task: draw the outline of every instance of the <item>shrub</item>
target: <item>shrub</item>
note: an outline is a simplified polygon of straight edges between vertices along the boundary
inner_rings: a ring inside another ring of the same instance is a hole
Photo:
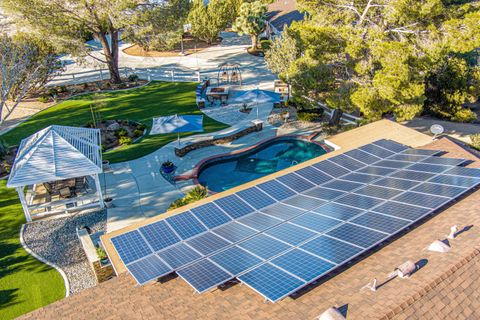
[[[96,251],[98,258],[102,260],[107,259],[107,255],[105,251],[102,247],[98,246],[96,247]]]
[[[137,126],[137,130],[142,130],[143,131],[147,128],[145,124],[140,124]]]
[[[114,131],[115,136],[119,138],[123,137],[128,136],[128,132],[127,130],[123,128],[119,128]]]
[[[51,100],[50,99],[49,95],[45,94],[41,94],[38,99],[38,101],[43,103],[47,103]]]
[[[49,89],[47,93],[50,96],[54,96],[58,94],[58,90],[55,88],[53,87]]]
[[[67,92],[67,87],[65,85],[61,85],[60,87],[59,85],[58,91],[64,93],[62,92]]]
[[[183,206],[186,205],[184,198],[180,198],[171,203],[167,210],[172,210]]]
[[[261,40],[260,43],[260,45],[263,51],[266,51],[270,49],[273,43],[271,40]]]
[[[312,122],[317,121],[321,121],[322,119],[323,113],[323,109],[314,109],[316,110],[298,111],[297,112],[297,118],[302,121]]]
[[[170,210],[181,207],[186,205],[197,201],[207,197],[208,195],[208,189],[205,187],[201,186],[197,186],[191,190],[187,193],[185,197],[176,200],[169,206],[168,210]]]
[[[136,74],[130,74],[128,77],[128,81],[131,82],[137,82],[139,80],[139,76]]]
[[[480,133],[476,134],[474,134],[470,135],[471,143],[471,144],[475,149],[480,150]]]
[[[119,144],[122,145],[128,145],[132,144],[133,141],[132,138],[131,138],[127,136],[121,136],[119,139]]]
[[[477,119],[477,116],[472,110],[465,108],[456,112],[452,118],[451,119],[452,121],[465,123],[470,122],[472,122]]]
[[[3,159],[9,152],[9,146],[4,140],[0,140],[0,159]]]
[[[144,131],[142,130],[137,129],[133,131],[133,135],[136,137],[138,137],[142,136]]]

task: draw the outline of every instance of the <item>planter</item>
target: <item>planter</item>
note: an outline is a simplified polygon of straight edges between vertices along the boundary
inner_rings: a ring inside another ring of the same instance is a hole
[[[173,165],[166,166],[162,165],[161,168],[162,172],[166,174],[170,174],[171,173],[175,170],[175,166]]]
[[[113,199],[111,198],[106,198],[104,199],[104,203],[106,207],[107,208],[109,208],[113,207]]]

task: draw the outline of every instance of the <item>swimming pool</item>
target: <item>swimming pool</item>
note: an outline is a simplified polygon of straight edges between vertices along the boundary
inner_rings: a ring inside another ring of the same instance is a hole
[[[281,137],[272,139],[244,152],[233,155],[222,156],[208,160],[199,166],[197,179],[200,184],[207,187],[211,191],[216,192],[220,192],[259,178],[322,155],[330,151],[330,148],[326,145],[305,140],[298,137]]]

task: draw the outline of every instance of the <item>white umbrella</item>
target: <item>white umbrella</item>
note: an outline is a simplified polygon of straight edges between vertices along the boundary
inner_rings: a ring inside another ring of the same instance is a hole
[[[149,135],[159,134],[178,133],[178,142],[180,145],[180,132],[203,132],[203,115],[171,115],[173,116],[168,116],[153,118],[153,124]]]

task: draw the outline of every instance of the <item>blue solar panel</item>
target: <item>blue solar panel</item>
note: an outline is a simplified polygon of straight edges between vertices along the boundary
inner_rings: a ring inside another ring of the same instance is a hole
[[[275,180],[271,180],[257,185],[261,189],[269,195],[277,200],[283,200],[296,194],[295,193],[295,192]]]
[[[254,211],[254,209],[241,200],[238,196],[234,195],[230,195],[223,198],[218,199],[214,202],[231,217],[235,219],[241,217]]]
[[[326,160],[312,165],[314,167],[331,176],[335,178],[341,176],[350,172],[352,170],[349,170],[341,166],[340,166],[329,160]]]
[[[314,210],[313,209],[314,212],[334,218],[342,220],[346,220],[351,219],[351,218],[364,212],[363,210],[342,205],[334,203],[329,203]]]
[[[332,200],[346,193],[336,190],[329,189],[321,187],[317,187],[304,193],[306,195],[320,199],[325,200]]]
[[[303,244],[300,248],[305,250],[323,258],[338,264],[350,259],[358,254],[363,250],[360,248],[332,238],[325,236],[321,236]]]
[[[471,188],[476,186],[476,185],[480,184],[480,179],[475,178],[471,178],[459,176],[447,175],[438,175],[430,180],[429,179],[430,182],[444,184],[448,185],[466,187]]]
[[[328,181],[332,180],[332,177],[318,170],[313,167],[306,167],[302,169],[301,169],[295,172],[298,174],[316,185],[318,185]]]
[[[454,175],[460,176],[474,178],[472,177],[479,178],[480,178],[480,169],[476,168],[456,167],[454,167],[449,170],[445,172],[445,174]]]
[[[420,207],[412,206],[404,203],[392,202],[387,202],[375,208],[374,207],[373,211],[393,216],[414,221],[415,221],[429,213],[430,211],[429,209]]]
[[[348,194],[334,201],[337,203],[348,205],[352,206],[353,207],[364,209],[369,209],[381,203],[383,201],[382,200],[364,196],[353,194]]]
[[[279,254],[284,251],[288,250],[291,246],[267,236],[263,234],[258,235],[248,240],[239,244],[240,247],[254,254],[263,259],[268,259]]]
[[[284,220],[288,220],[301,214],[305,212],[305,210],[296,208],[280,203],[277,204],[269,207],[262,210],[263,213],[279,218]]]
[[[446,165],[457,166],[467,162],[469,161],[465,159],[448,158],[438,157],[433,156],[435,157],[429,157],[422,161],[422,162],[426,163],[435,164]]]
[[[352,171],[359,169],[365,166],[365,164],[351,158],[343,154],[340,154],[340,155],[333,157],[329,159],[328,160],[334,163]]]
[[[447,198],[441,197],[419,193],[411,192],[406,192],[394,198],[393,200],[399,202],[425,207],[433,209],[437,208],[445,204],[451,200]]]
[[[433,156],[442,153],[442,151],[435,150],[421,149],[408,149],[402,152],[406,154],[422,155]]]
[[[154,251],[157,251],[164,248],[174,244],[181,240],[167,224],[164,220],[162,220],[139,228],[139,230],[143,235]]]
[[[339,190],[344,191],[351,191],[362,186],[364,184],[347,181],[338,180],[334,180],[334,181],[324,184],[323,187]]]
[[[330,218],[317,214],[310,212],[308,212],[290,221],[300,226],[313,230],[317,232],[324,232],[341,223],[342,221]]]
[[[359,148],[359,149],[367,152],[380,158],[385,158],[390,156],[394,154],[396,152],[392,152],[382,147],[377,146],[373,144],[369,144]]]
[[[388,160],[383,160],[376,163],[375,162],[375,166],[382,167],[398,169],[404,168],[411,165],[411,163],[409,162],[396,161]]]
[[[347,242],[360,246],[364,248],[368,248],[379,242],[389,236],[387,234],[378,232],[358,226],[347,223],[342,225],[327,233],[328,235]]]
[[[452,168],[450,166],[438,165],[423,163],[416,163],[406,169],[411,170],[424,172],[435,173],[441,173],[445,171],[450,168]]]
[[[311,282],[335,267],[335,265],[324,260],[314,256],[304,251],[298,249],[294,249],[272,260],[272,264],[279,267],[300,278],[307,282]]]
[[[379,186],[369,185],[366,186],[354,192],[358,194],[375,197],[385,199],[390,199],[394,197],[403,192],[402,190],[392,189]]]
[[[352,220],[351,222],[356,224],[387,233],[394,233],[400,230],[412,222],[405,220],[403,220],[389,216],[387,216],[370,212],[368,212]]]
[[[172,216],[166,219],[168,223],[180,236],[184,240],[189,238],[195,235],[206,231],[206,228],[195,218],[191,212],[185,212]]]
[[[115,248],[118,253],[124,264],[126,264],[144,257],[152,253],[151,249],[148,246],[138,231],[137,229],[132,231],[128,232],[112,238],[111,240]]]
[[[140,285],[163,276],[172,272],[172,270],[155,255],[152,255],[137,261],[131,264],[127,267],[129,271]]]
[[[297,207],[302,209],[309,210],[313,209],[323,204],[325,204],[325,201],[324,201],[314,198],[301,195],[298,195],[284,201],[284,203]]]
[[[208,232],[191,239],[186,243],[195,249],[203,255],[207,255],[219,250],[231,244],[230,243],[216,235],[210,232]]]
[[[389,158],[389,160],[399,161],[414,162],[419,162],[427,158],[427,156],[417,155],[401,154],[397,154]]]
[[[417,187],[412,190],[412,191],[430,194],[434,195],[450,197],[450,198],[454,198],[460,195],[466,191],[467,189],[459,187],[444,185],[429,183],[423,183]]]
[[[245,201],[253,207],[258,210],[268,206],[276,202],[275,200],[263,192],[259,189],[255,187],[252,187],[247,189],[237,192],[237,194],[241,199]]]
[[[429,179],[435,175],[433,173],[421,172],[407,171],[403,170],[392,174],[391,177],[399,178],[402,179],[418,181],[422,181],[422,182]]]
[[[305,229],[295,225],[288,223],[283,223],[277,227],[270,229],[266,233],[280,240],[288,243],[295,246],[315,236],[316,233]]]
[[[264,261],[260,259],[240,248],[235,246],[228,249],[218,253],[210,258],[213,261],[232,274],[235,275],[242,273],[255,266],[263,262]]]
[[[305,191],[314,187],[315,185],[298,175],[294,173],[290,173],[288,174],[277,178],[277,180],[284,184],[293,190],[297,192],[301,192]]]
[[[211,231],[217,234],[233,243],[240,241],[249,237],[258,232],[255,230],[240,224],[236,222],[232,222],[227,224],[226,224]]]
[[[390,188],[393,188],[402,190],[406,190],[411,188],[419,184],[421,182],[417,181],[413,181],[409,180],[399,179],[389,177],[373,182],[372,184]]]
[[[283,222],[283,220],[278,219],[268,215],[257,212],[253,213],[240,219],[237,221],[248,226],[258,231],[262,231],[273,226]]]
[[[358,173],[362,173],[366,174],[383,176],[387,175],[395,171],[395,169],[382,167],[368,166],[370,167],[366,167],[359,170]]]
[[[197,207],[190,210],[207,228],[213,228],[226,223],[231,220],[224,212],[213,203],[208,203]]]
[[[342,180],[346,180],[355,182],[364,183],[369,183],[376,180],[380,179],[380,177],[378,176],[365,174],[355,173],[351,173],[346,175],[341,178]]]
[[[408,147],[397,142],[390,140],[383,139],[373,142],[373,144],[384,148],[396,153],[399,152],[403,151],[408,149]]]
[[[373,155],[358,149],[354,149],[345,153],[344,154],[351,157],[356,160],[362,162],[366,164],[371,164],[380,160],[382,159]]]
[[[226,282],[232,278],[232,275],[228,273],[207,259],[203,259],[176,272],[186,281],[200,293],[204,292]]]
[[[272,265],[267,263],[260,266],[246,273],[239,277],[239,280],[246,284],[265,297],[272,302],[276,302],[294,291],[306,283]]]
[[[198,259],[202,257],[200,254],[185,244],[184,243],[180,243],[176,245],[166,249],[157,253],[159,257],[169,265],[173,269],[177,269]]]

